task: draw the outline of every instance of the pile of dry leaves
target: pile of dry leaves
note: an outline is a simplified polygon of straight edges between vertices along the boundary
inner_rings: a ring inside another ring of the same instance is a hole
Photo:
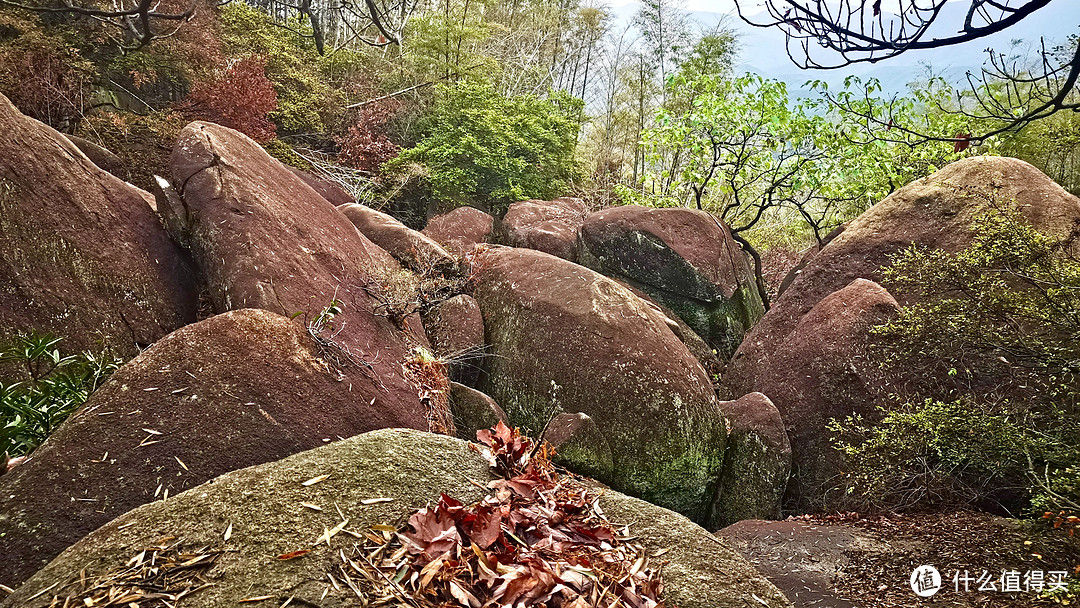
[[[481,446],[473,445],[503,477],[488,484],[492,492],[478,504],[467,506],[444,494],[436,506],[415,512],[400,530],[378,525],[365,535],[367,542],[356,547],[350,556],[343,553],[335,574],[362,597],[418,607],[457,606],[468,608],[495,606],[570,608],[614,607],[647,608],[663,607],[659,558],[663,550],[650,555],[606,520],[594,492],[570,476],[558,473],[550,462],[547,446],[537,447],[530,440],[500,423],[496,428],[477,432]]]

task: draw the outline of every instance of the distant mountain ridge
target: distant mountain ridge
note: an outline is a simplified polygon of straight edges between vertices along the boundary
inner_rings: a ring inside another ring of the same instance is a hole
[[[1041,37],[1045,37],[1050,45],[1064,43],[1071,34],[1080,34],[1080,3],[1075,0],[1055,0],[1047,6],[1003,32],[975,41],[938,50],[914,51],[876,63],[860,63],[833,70],[802,70],[792,63],[785,50],[785,37],[779,29],[753,27],[734,14],[699,11],[691,11],[688,16],[704,30],[711,30],[724,21],[740,34],[741,53],[737,68],[740,72],[751,72],[786,82],[794,96],[808,93],[802,86],[809,80],[824,80],[831,88],[840,86],[848,75],[879,78],[885,92],[902,92],[907,84],[925,75],[925,65],[954,82],[962,82],[968,71],[978,72],[987,58],[986,48],[1010,54],[1033,55]],[[931,37],[949,36],[949,26],[962,23],[966,5],[961,3],[949,3],[931,31]],[[612,8],[615,29],[629,26],[638,7],[637,2]],[[1013,41],[1024,41],[1014,49]],[[1026,45],[1030,45],[1030,53],[1024,52]]]

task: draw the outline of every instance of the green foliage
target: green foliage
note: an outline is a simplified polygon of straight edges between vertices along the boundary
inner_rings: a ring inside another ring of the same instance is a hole
[[[17,335],[0,349],[0,364],[22,376],[21,380],[0,383],[0,452],[16,456],[28,454],[44,441],[72,412],[82,405],[113,371],[119,368],[122,361],[105,353],[95,354],[89,352],[73,355],[63,355],[58,346],[62,339],[46,334]]]
[[[1077,233],[1062,239],[1037,233],[1014,209],[992,207],[975,220],[973,244],[956,254],[912,247],[899,253],[886,271],[885,284],[896,293],[914,298],[893,320],[875,329],[875,348],[882,357],[882,377],[878,379],[899,406],[886,413],[879,425],[853,418],[834,425],[839,434],[837,446],[847,457],[852,468],[842,485],[859,507],[898,508],[995,502],[1013,510],[1024,507],[1037,511],[1080,512],[1080,410],[1080,260],[1076,255]]]
[[[256,55],[267,57],[266,76],[273,82],[278,98],[278,109],[271,113],[271,118],[283,133],[324,133],[332,129],[343,100],[341,93],[332,87],[320,68],[329,61],[318,55],[312,42],[274,24],[269,16],[257,8],[244,3],[230,3],[220,9],[222,39],[226,52],[233,57]],[[296,22],[288,24],[294,30],[310,33],[310,27],[304,23]]]
[[[532,95],[502,96],[487,82],[463,81],[451,86],[439,86],[437,100],[431,112],[424,117],[419,127],[420,138],[417,144],[384,165],[384,172],[405,176],[418,165],[422,168],[421,187],[427,197],[452,206],[478,204],[494,211],[504,210],[513,201],[531,198],[551,198],[564,194],[578,172],[574,152],[582,118],[583,102],[563,92],[551,92],[546,100]]]

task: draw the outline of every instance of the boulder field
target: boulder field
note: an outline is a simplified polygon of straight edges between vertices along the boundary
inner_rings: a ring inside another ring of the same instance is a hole
[[[1013,204],[1039,231],[1062,236],[1080,223],[1080,202],[1026,163],[1007,158],[968,158],[898,190],[805,255],[766,314],[750,262],[728,227],[704,211],[628,206],[592,211],[579,198],[515,202],[501,219],[466,206],[432,218],[422,232],[363,204],[327,180],[284,166],[242,133],[196,121],[183,129],[153,196],[100,168],[66,138],[0,100],[0,339],[28,329],[52,331],[78,350],[104,344],[130,359],[26,460],[0,470],[0,583],[18,588],[0,606],[45,606],[78,590],[83,580],[114,571],[140,552],[163,543],[218,555],[203,574],[214,584],[185,598],[184,606],[217,606],[257,597],[280,604],[345,606],[356,593],[325,578],[368,525],[400,525],[407,514],[448,494],[472,503],[492,479],[487,462],[461,440],[503,421],[556,448],[554,460],[602,490],[601,509],[652,551],[665,551],[665,602],[680,606],[789,606],[783,595],[719,538],[706,532],[746,520],[780,518],[782,503],[802,509],[827,509],[826,489],[845,464],[830,446],[829,420],[856,414],[873,416],[883,404],[870,353],[871,330],[911,302],[877,284],[891,255],[913,244],[956,252],[970,243],[971,220],[994,204]],[[410,308],[392,314],[386,300],[392,286]],[[107,150],[88,148],[103,166],[113,162]],[[437,275],[439,289],[423,293],[424,280]]]

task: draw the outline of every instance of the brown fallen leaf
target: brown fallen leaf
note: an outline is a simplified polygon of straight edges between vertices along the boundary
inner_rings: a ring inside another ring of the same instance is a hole
[[[305,549],[303,550],[299,550],[279,555],[277,558],[279,560],[290,560],[307,554],[312,551]]]

